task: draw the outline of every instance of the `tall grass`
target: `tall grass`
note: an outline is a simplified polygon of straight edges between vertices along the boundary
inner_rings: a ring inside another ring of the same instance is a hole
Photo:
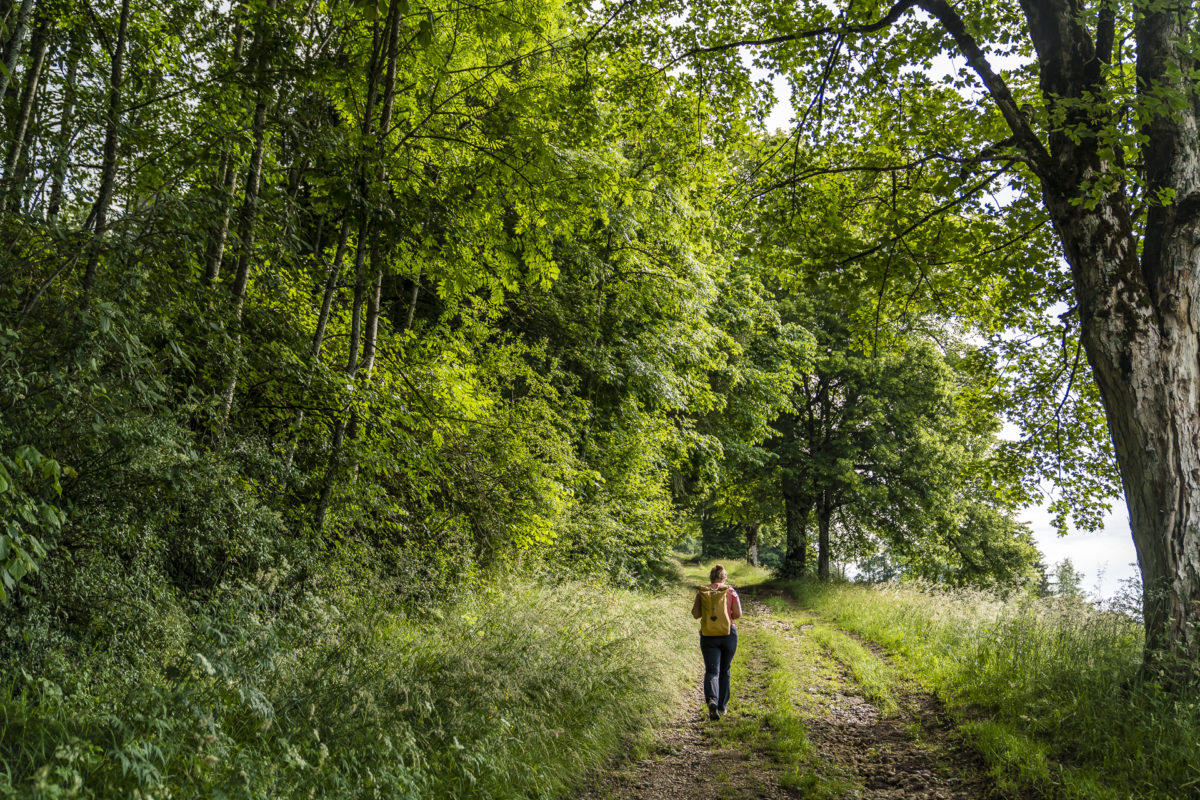
[[[1085,604],[1023,598],[1006,600],[982,593],[939,591],[910,586],[871,587],[793,582],[785,584],[802,604],[887,648],[907,671],[940,696],[957,716],[966,739],[989,761],[1000,787],[1013,792],[1033,790],[1047,796],[1090,798],[1139,798],[1173,800],[1200,795],[1200,698],[1137,680],[1142,638],[1140,625],[1121,615],[1098,611]]]
[[[69,679],[17,674],[0,691],[0,797],[344,798],[545,798],[565,795],[587,769],[608,758],[626,737],[649,723],[693,675],[690,623],[678,597],[652,598],[635,592],[575,583],[551,587],[526,583],[485,586],[466,600],[425,615],[406,616],[361,592],[340,606],[309,597],[298,612],[281,617],[264,601],[239,600],[203,617],[186,651],[123,690],[116,679],[78,686]]]
[[[697,557],[682,562],[681,566],[682,572],[686,580],[697,585],[709,583],[709,570],[717,563],[721,563],[726,569],[728,582],[735,587],[752,586],[762,584],[770,580],[771,572],[767,569],[753,566],[748,561],[731,559],[709,560],[701,560]]]

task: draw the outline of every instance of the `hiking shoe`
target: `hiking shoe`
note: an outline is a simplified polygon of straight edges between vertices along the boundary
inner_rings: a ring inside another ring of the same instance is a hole
[[[719,719],[719,713],[717,705],[715,702],[709,702],[708,704],[709,716],[710,720],[715,720]]]
[[[722,717],[727,714],[727,708],[718,706],[717,711],[718,717]]]

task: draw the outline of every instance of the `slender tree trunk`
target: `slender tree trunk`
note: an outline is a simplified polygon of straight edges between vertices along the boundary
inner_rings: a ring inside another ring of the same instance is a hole
[[[204,280],[205,285],[213,285],[220,276],[233,209],[238,170],[229,150],[225,150],[222,154],[218,169],[220,209],[212,225],[212,231],[205,258],[206,266]]]
[[[783,494],[785,507],[786,550],[781,572],[786,577],[803,577],[807,572],[807,524],[811,503],[800,498],[797,494],[785,490]]]
[[[411,328],[413,321],[420,290],[420,282],[421,274],[420,271],[414,279],[407,307],[405,319],[403,324],[402,331],[406,332]]]
[[[356,375],[359,364],[362,333],[362,314],[366,290],[365,269],[368,246],[365,242],[369,229],[368,215],[365,210],[360,210],[358,240],[355,253],[354,272],[355,280],[351,311],[351,325],[348,355],[345,371],[350,376]]]
[[[747,560],[755,567],[759,567],[759,530],[760,526],[756,524],[745,524],[744,527],[747,552]]]
[[[363,371],[369,379],[372,373],[376,354],[381,301],[383,269],[381,265],[374,267],[374,283],[368,304],[366,332],[364,347]],[[372,261],[376,261],[377,247],[372,247]]]
[[[387,53],[387,65],[377,139],[379,143],[376,156],[378,160],[375,184],[380,187],[386,180],[386,163],[387,143],[395,95],[398,52],[399,18],[399,4],[393,0],[385,33]],[[375,359],[380,312],[383,275],[383,257],[379,226],[374,226],[370,248],[370,258],[373,274],[373,286],[368,306],[364,346],[363,369],[368,378],[372,373]]]
[[[12,185],[16,187],[16,193],[9,195],[9,207],[14,211],[27,213],[32,216],[45,192],[48,177],[39,160],[41,147],[40,141],[46,128],[43,118],[46,112],[46,97],[44,92],[39,91],[32,105],[30,122],[24,134],[21,150],[13,174]]]
[[[328,513],[336,480],[336,470],[344,440],[347,425],[342,417],[336,421],[331,446],[330,463],[326,472],[314,517],[314,525],[318,531],[323,529]]]
[[[222,149],[217,172],[217,182],[220,206],[212,226],[212,230],[205,257],[205,272],[204,281],[206,285],[213,285],[219,277],[222,266],[233,209],[238,170],[232,149],[228,147]],[[231,63],[236,64],[241,63],[245,37],[244,27],[240,22],[235,24],[234,33],[234,41]]]
[[[366,293],[365,267],[370,237],[370,217],[368,208],[371,183],[369,165],[363,160],[359,166],[358,178],[362,204],[359,210],[359,227],[356,245],[354,296],[352,301],[350,345],[346,371],[350,376],[357,372],[362,333],[362,311]],[[374,108],[378,98],[378,86],[380,74],[380,47],[382,40],[377,28],[373,39],[366,107],[362,127],[364,140],[371,135],[373,128]],[[384,31],[390,28],[390,18]]]
[[[238,239],[238,257],[232,293],[232,301],[235,324],[235,359],[224,395],[223,414],[227,418],[232,409],[236,390],[242,347],[241,324],[254,248],[261,180],[266,138],[266,121],[272,93],[266,79],[267,53],[266,39],[270,23],[261,18],[255,34],[255,82],[257,93],[252,129],[254,145],[247,173],[243,201],[239,214]],[[273,13],[277,5],[277,0],[271,0],[267,5],[267,14]]]
[[[243,202],[239,214],[238,237],[237,241],[238,253],[234,282],[232,288],[235,319],[241,320],[248,283],[250,267],[253,260],[263,162],[265,153],[266,123],[269,101],[265,93],[257,100],[253,122],[254,144],[246,177]]]
[[[13,0],[0,0],[0,31],[4,34],[0,39],[6,43],[9,37],[10,23],[10,17],[13,7]],[[0,45],[0,54],[3,54],[3,47]]]
[[[374,174],[367,160],[362,160],[358,175],[363,204],[359,216],[359,229],[355,255],[355,286],[352,304],[349,354],[345,370],[352,388],[360,366],[359,353],[363,343],[363,307],[367,293],[366,268],[368,251],[373,249],[369,202]],[[386,58],[389,79],[394,84],[394,38],[398,35],[399,5],[392,1],[382,32],[376,27],[373,36],[365,110],[362,126],[363,135],[366,140],[374,129],[375,106],[379,100],[379,86]],[[346,437],[355,438],[358,426],[357,412],[351,409],[348,420],[339,419],[335,425],[330,458],[314,518],[315,525],[319,531],[325,523],[333,490],[342,461],[342,448]],[[363,355],[363,364],[373,365],[376,332],[368,325],[368,346]],[[391,96],[386,99],[385,116],[390,120]],[[387,135],[384,127],[377,133],[381,138]],[[376,327],[378,314],[377,307],[374,314]]]
[[[317,323],[311,349],[312,364],[304,385],[306,397],[314,373],[318,368],[329,317],[346,253],[351,223],[348,209],[341,225],[334,257],[328,269]],[[295,432],[288,450],[286,461],[289,468],[292,464],[299,434],[304,421],[304,411],[302,407],[297,413],[293,427]]]
[[[79,57],[79,42],[77,37],[73,37],[68,56],[68,65],[65,80],[63,104],[59,121],[57,137],[55,165],[51,181],[51,188],[47,208],[47,218],[51,221],[56,220],[60,211],[66,178],[70,149],[72,121],[77,94],[77,80]]]
[[[18,60],[19,60],[28,26],[28,22],[33,6],[33,0],[23,0],[18,10],[12,34],[5,43],[3,53],[4,69],[0,71],[0,102],[2,102],[8,88],[12,76],[15,72]]]
[[[111,66],[107,110],[106,132],[102,152],[102,166],[99,192],[92,211],[93,237],[83,283],[84,292],[90,292],[93,285],[103,238],[106,231],[108,211],[114,189],[117,165],[118,127],[121,114],[121,91],[124,63],[124,53],[130,10],[130,0],[122,0],[117,37]]]
[[[312,345],[312,355],[314,359],[319,358],[322,349],[332,305],[348,246],[348,240],[350,228],[350,216],[348,212],[341,227],[333,261],[330,266],[326,278],[320,311]]]
[[[283,209],[284,223],[283,229],[276,239],[278,249],[291,244],[296,224],[298,203],[297,199],[304,186],[303,180],[308,168],[309,157],[306,153],[299,156],[288,170],[289,175],[286,193],[286,204]],[[298,249],[287,251],[282,251],[280,255],[281,261],[290,253],[294,257],[298,256],[303,251]]]
[[[22,149],[25,144],[41,74],[50,42],[48,23],[42,23],[36,29],[31,42],[31,63],[26,75],[26,80],[20,97],[18,115],[0,183],[0,208],[4,208],[8,198],[14,189],[18,189],[16,177]]]
[[[830,525],[833,509],[830,499],[828,490],[823,490],[817,505],[818,529],[818,579],[823,582],[828,582],[830,578]]]

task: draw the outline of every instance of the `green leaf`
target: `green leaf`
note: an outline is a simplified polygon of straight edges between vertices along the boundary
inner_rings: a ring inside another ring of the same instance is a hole
[[[12,578],[14,582],[21,580],[28,572],[25,561],[18,558],[10,561],[5,567],[8,573]]]
[[[429,11],[424,19],[421,20],[418,27],[418,40],[421,45],[428,48],[432,43],[434,28],[436,18],[433,12]]]

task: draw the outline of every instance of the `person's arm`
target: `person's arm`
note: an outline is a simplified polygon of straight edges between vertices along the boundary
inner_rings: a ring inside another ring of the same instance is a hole
[[[692,614],[693,618],[698,619],[701,617],[701,597],[699,591],[697,591],[692,610]]]
[[[742,612],[739,595],[731,587],[730,606],[730,620],[736,620],[740,618],[742,614]]]

